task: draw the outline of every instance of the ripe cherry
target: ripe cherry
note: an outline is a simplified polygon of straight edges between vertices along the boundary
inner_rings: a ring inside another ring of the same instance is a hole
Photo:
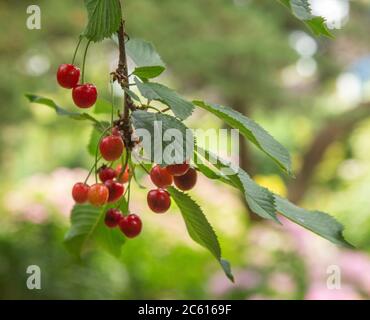
[[[102,182],[104,182],[108,180],[112,180],[112,179],[116,178],[117,174],[115,170],[112,168],[106,166],[102,166],[99,170],[99,177]]]
[[[121,135],[120,131],[118,127],[114,127],[112,130],[112,135],[115,135],[120,136]]]
[[[117,181],[118,181],[123,184],[128,182],[129,180],[130,173],[129,171],[129,167],[127,166],[124,172],[121,174],[122,169],[122,165],[118,165],[116,169]]]
[[[72,192],[72,196],[75,202],[80,204],[85,203],[88,199],[89,186],[87,184],[83,183],[76,183],[73,187]]]
[[[124,191],[124,186],[120,183],[114,180],[108,180],[104,183],[107,188],[108,188],[109,192],[108,202],[115,202],[123,195]]]
[[[122,154],[124,149],[124,145],[123,141],[121,137],[116,135],[111,135],[102,139],[99,146],[101,154],[104,159],[108,161],[114,161],[120,158]]]
[[[130,214],[130,215],[123,217],[119,222],[119,226],[121,230],[125,235],[125,236],[129,238],[133,238],[139,235],[142,229],[142,222],[139,216],[138,216],[134,214]]]
[[[189,170],[190,166],[189,164],[185,163],[181,164],[176,164],[170,165],[166,167],[168,172],[172,175],[175,176],[179,176],[183,175]]]
[[[93,205],[98,207],[103,205],[107,203],[109,196],[109,191],[107,187],[103,184],[99,183],[90,187],[88,194],[88,201]]]
[[[59,66],[57,73],[57,80],[60,86],[64,88],[70,89],[75,87],[78,84],[80,76],[80,69],[75,66],[71,64],[63,64]]]
[[[91,84],[82,84],[75,86],[72,91],[72,96],[73,100],[76,105],[77,106],[81,108],[88,108],[94,105],[97,99],[97,90],[95,86]]]
[[[183,191],[187,191],[193,188],[195,185],[197,181],[197,173],[195,169],[191,168],[189,168],[189,170],[184,175],[180,176],[175,176],[174,178],[174,182],[177,187],[178,188]]]
[[[105,217],[105,223],[109,228],[113,228],[117,226],[120,220],[123,219],[123,216],[120,210],[111,208],[107,211]]]
[[[171,201],[169,193],[166,190],[162,189],[156,189],[150,191],[147,196],[147,202],[149,207],[153,212],[158,213],[162,213],[166,212],[169,208],[171,204]]]
[[[151,169],[150,173],[150,177],[153,183],[159,188],[165,188],[169,186],[173,183],[173,179],[172,175],[168,172],[166,168],[161,168],[160,165],[156,165]]]

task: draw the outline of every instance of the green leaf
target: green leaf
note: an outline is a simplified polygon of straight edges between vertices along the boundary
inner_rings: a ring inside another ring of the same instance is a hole
[[[112,103],[104,99],[98,99],[93,110],[94,113],[97,114],[111,114],[112,110]]]
[[[245,171],[238,167],[233,167],[230,162],[220,158],[212,153],[197,146],[197,151],[206,157],[207,160],[214,166],[220,170],[224,170],[227,169],[227,179],[232,183],[228,183],[243,192],[246,201],[253,212],[266,219],[270,219],[280,223],[276,216],[276,212],[273,194],[267,189],[256,184]],[[222,180],[222,181],[227,183],[226,181]]]
[[[331,216],[325,213],[317,211],[309,211],[302,208],[298,207],[287,200],[273,193],[267,189],[261,187],[254,183],[242,169],[238,169],[238,173],[235,175],[227,176],[232,183],[231,185],[244,192],[247,201],[253,211],[257,213],[262,217],[269,218],[274,209],[275,220],[280,223],[276,216],[277,212],[292,221],[328,240],[335,244],[350,248],[354,247],[346,241],[343,235],[344,227]],[[212,164],[219,169],[225,168],[230,168],[228,162],[197,146],[199,153],[205,154]],[[255,210],[261,210],[259,213]]]
[[[147,134],[144,138],[143,147],[147,157],[149,157],[152,162],[163,165],[178,163],[182,163],[191,158],[194,146],[194,140],[192,132],[184,124],[174,117],[165,114],[146,112],[148,111],[137,110],[132,113],[133,125],[137,132],[138,129],[145,130]],[[180,136],[177,140],[175,134]]]
[[[160,75],[165,69],[164,67],[158,66],[152,66],[148,67],[139,67],[135,68],[134,72],[132,73],[142,79],[149,79],[154,78]]]
[[[104,38],[108,38],[118,31],[122,18],[120,4],[119,0],[85,0],[85,5],[88,12],[88,23],[84,33],[84,36],[91,41],[96,42],[103,40]]]
[[[161,84],[155,83],[145,83],[139,82],[136,78],[136,84],[141,94],[146,98],[150,100],[154,100],[159,101],[170,107],[173,112],[175,116],[182,120],[184,120],[189,117],[192,113],[194,109],[193,104],[185,100],[179,96],[176,92]]]
[[[287,200],[277,195],[274,195],[275,199],[276,210],[282,215],[294,222],[328,240],[335,244],[343,246],[349,248],[354,248],[351,244],[346,241],[343,235],[344,227],[333,217],[325,213],[317,211],[309,211],[296,206]]]
[[[160,75],[165,69],[165,65],[164,63],[152,44],[143,40],[139,39],[130,39],[126,45],[126,49],[127,53],[136,65],[137,66],[133,73],[142,79],[147,79],[154,78]]]
[[[192,239],[199,244],[210,251],[219,262],[228,278],[232,281],[235,281],[231,272],[229,263],[225,260],[221,260],[221,249],[216,234],[198,204],[188,195],[172,187],[167,189],[179,208],[185,222],[189,234]]]
[[[230,108],[224,106],[213,104],[207,104],[201,101],[193,101],[194,104],[212,113],[224,121],[232,127],[238,129],[242,135],[246,137],[250,141],[269,156],[284,170],[291,175],[291,162],[289,152],[265,130],[252,120],[240,113]]]
[[[125,241],[125,239],[121,232],[117,229],[111,229],[106,227],[104,223],[104,216],[107,209],[107,206],[103,208],[97,208],[90,205],[75,205],[71,214],[71,227],[65,237],[65,243],[70,252],[76,256],[80,256],[95,242],[105,248],[108,252],[117,257],[120,255],[122,246]]]
[[[131,97],[131,99],[132,99],[140,103],[141,103],[141,101],[137,94],[131,90],[126,88],[123,88],[123,89],[127,95]]]
[[[100,121],[99,121],[90,115],[86,113],[71,112],[58,106],[53,100],[43,97],[31,94],[25,94],[26,98],[32,103],[35,103],[45,105],[55,110],[58,115],[62,116],[66,116],[71,118],[75,120],[88,120],[99,126],[101,126]]]
[[[305,23],[313,33],[317,36],[324,35],[322,36],[333,37],[326,25],[325,18],[312,15],[311,7],[308,0],[277,0],[284,5],[289,9],[290,9],[294,16]]]

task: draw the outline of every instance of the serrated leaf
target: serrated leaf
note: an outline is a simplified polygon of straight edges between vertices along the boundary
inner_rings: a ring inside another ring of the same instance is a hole
[[[238,129],[243,136],[245,137],[274,160],[280,167],[288,173],[291,174],[291,163],[290,156],[286,148],[277,141],[264,129],[259,125],[244,115],[228,107],[219,105],[206,103],[202,101],[193,101],[194,104],[212,113],[224,121],[232,127]]]
[[[273,194],[267,189],[256,184],[245,171],[238,167],[233,167],[230,162],[225,160],[210,152],[199,147],[197,147],[197,151],[204,155],[211,164],[220,170],[227,169],[228,173],[227,178],[231,183],[231,185],[239,189],[244,195],[246,201],[253,212],[266,219],[270,219],[280,223],[276,216],[276,212]]]
[[[99,121],[90,115],[86,113],[71,112],[63,108],[58,105],[51,99],[31,94],[25,94],[26,98],[32,103],[35,103],[45,105],[54,109],[57,114],[61,116],[66,116],[71,118],[75,120],[88,120],[99,126],[100,126],[100,121]]]
[[[330,241],[335,244],[350,248],[354,248],[351,244],[346,241],[343,235],[344,227],[333,217],[325,213],[318,211],[309,211],[299,207],[293,204],[287,200],[277,195],[274,195],[275,199],[276,210],[282,215],[294,222],[309,230]]]
[[[79,257],[84,253],[87,248],[96,243],[102,246],[110,253],[115,256],[119,256],[121,252],[121,248],[125,241],[125,238],[119,230],[107,228],[104,223],[104,216],[107,206],[103,208],[97,208],[90,205],[75,205],[71,214],[71,226],[65,237],[65,243],[70,252]]]
[[[119,0],[84,0],[86,8],[88,12],[88,23],[84,33],[84,36],[91,41],[96,42],[103,40],[104,38],[108,38],[118,31],[122,18],[120,4]]]
[[[323,17],[316,16],[312,15],[311,7],[308,0],[277,0],[284,5],[289,9],[290,9],[294,16],[305,23],[313,33],[317,36],[323,35],[329,37],[333,37],[326,25],[325,20]]]
[[[128,55],[133,61],[137,67],[135,69],[133,73],[134,74],[143,79],[149,79],[154,78],[160,75],[165,69],[165,65],[164,63],[152,44],[143,40],[139,39],[130,39],[126,45],[126,50]]]
[[[165,114],[146,112],[148,111],[137,110],[132,113],[132,117],[133,125],[136,130],[146,130],[147,135],[145,136],[149,139],[144,139],[143,143],[143,147],[147,157],[153,162],[161,165],[165,165],[175,163],[182,163],[191,158],[194,146],[194,140],[192,132],[184,124],[174,117]],[[165,152],[166,156],[162,156]]]
[[[142,83],[136,79],[136,83],[137,87],[142,95],[146,98],[150,100],[154,100],[159,101],[170,107],[173,112],[175,116],[182,120],[184,120],[189,117],[192,113],[194,109],[193,104],[185,100],[179,96],[176,92],[161,84],[155,83]]]
[[[198,204],[188,195],[172,187],[171,186],[168,190],[172,198],[176,203],[179,208],[185,222],[189,234],[192,239],[199,244],[210,251],[219,262],[228,278],[232,281],[234,280],[231,271],[229,263],[221,258],[221,249],[216,234]]]
[[[246,194],[250,192],[249,196],[257,203],[254,211],[259,208],[271,210],[271,204],[273,205],[275,213],[279,213],[292,221],[328,240],[335,244],[350,248],[354,247],[346,241],[343,235],[344,227],[331,216],[325,213],[317,211],[308,211],[293,204],[287,200],[273,193],[267,189],[259,186],[253,182],[253,185],[248,177],[246,179],[246,173],[240,169],[236,175],[227,176],[233,183],[232,185],[245,193],[247,202],[251,207],[251,202],[249,202]],[[229,162],[214,155],[208,151],[198,147],[196,148],[209,159],[211,164],[220,169],[230,167]],[[261,189],[255,188],[254,184]],[[266,191],[269,195],[265,194]]]

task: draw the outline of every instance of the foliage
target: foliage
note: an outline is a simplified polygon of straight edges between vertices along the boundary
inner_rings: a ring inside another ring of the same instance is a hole
[[[127,52],[136,64],[133,74],[137,76],[134,83],[141,95],[150,101],[157,100],[169,108],[155,112],[148,112],[149,105],[140,104],[131,114],[133,129],[146,129],[150,132],[154,132],[154,122],[160,120],[165,128],[176,128],[185,133],[187,127],[181,122],[190,116],[196,106],[206,109],[233,127],[239,129],[245,138],[267,154],[286,172],[291,173],[291,163],[288,151],[260,126],[248,118],[230,108],[201,101],[188,102],[173,90],[161,84],[150,81],[165,70],[164,64],[152,45],[140,40],[130,39],[127,45]],[[243,193],[251,209],[262,217],[278,221],[277,212],[338,245],[350,246],[342,236],[343,227],[328,215],[320,212],[309,212],[295,206],[255,183],[246,172],[239,168],[235,174],[225,177],[219,170],[226,168],[232,168],[230,164],[205,150],[206,156],[197,168],[207,176],[233,186]],[[80,255],[87,244],[93,239],[114,254],[119,255],[121,246],[124,242],[123,236],[114,232],[102,231],[102,211],[88,206],[75,206],[71,218],[72,227],[66,237],[66,243],[71,250]],[[170,188],[170,192],[181,212],[191,238],[209,250],[217,258],[228,278],[233,279],[228,262],[221,258],[221,251],[216,234],[204,215],[199,205],[186,194]],[[118,30],[121,20],[118,0],[105,1],[95,0],[87,0],[85,3],[88,11],[89,21],[84,35],[88,40],[96,42],[109,37]],[[291,9],[294,14],[311,28],[315,34],[329,35],[322,18],[312,17],[307,1],[281,1]],[[75,120],[90,120],[96,128],[103,130],[107,127],[102,121],[86,113],[69,112],[56,104],[53,100],[33,95],[26,95],[30,102],[43,104],[54,109],[58,115],[68,116]],[[175,162],[182,162],[187,159],[185,147],[194,139],[184,134],[182,144],[175,147],[183,154]],[[95,115],[112,112],[102,103],[95,106]],[[139,103],[141,99],[125,86],[125,102],[130,97]],[[93,131],[91,142],[96,141],[98,135]],[[152,153],[150,152],[151,162],[157,162]],[[93,143],[90,143],[89,150],[93,153]],[[172,110],[173,116],[163,113]],[[210,157],[216,158],[216,162],[211,161]]]

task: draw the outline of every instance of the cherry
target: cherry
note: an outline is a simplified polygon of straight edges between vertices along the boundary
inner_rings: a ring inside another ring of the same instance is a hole
[[[128,182],[129,180],[130,173],[129,171],[129,167],[127,166],[125,170],[121,176],[122,169],[122,165],[118,165],[116,169],[117,181],[118,181],[123,184]]]
[[[102,182],[104,182],[108,180],[112,180],[112,179],[116,178],[117,174],[115,170],[112,168],[106,166],[102,166],[99,170],[99,177]]]
[[[142,229],[142,222],[139,216],[138,216],[134,214],[130,214],[130,215],[123,217],[119,222],[119,226],[121,230],[125,235],[125,236],[129,238],[133,238],[139,235]]]
[[[170,165],[166,167],[168,172],[172,175],[175,176],[179,176],[183,175],[189,170],[190,166],[189,164],[185,163],[181,164],[176,164]]]
[[[162,213],[166,212],[169,208],[171,204],[171,201],[169,193],[166,190],[162,189],[154,189],[156,190],[152,190],[148,193],[147,198],[148,205],[151,210],[156,213]]]
[[[75,87],[78,83],[80,76],[80,69],[75,66],[71,64],[63,64],[59,66],[57,73],[57,80],[60,86],[64,88],[70,89]]]
[[[105,223],[107,227],[112,228],[116,227],[120,221],[122,219],[123,219],[122,213],[120,210],[112,208],[107,211],[105,217]]]
[[[118,127],[114,127],[112,130],[112,135],[114,135],[121,136],[121,135],[120,131]]]
[[[121,137],[116,135],[111,135],[102,139],[99,146],[101,154],[104,159],[108,161],[114,161],[120,158],[122,154],[124,149],[124,145],[123,141]]]
[[[189,169],[184,175],[180,176],[175,176],[174,178],[174,182],[177,187],[178,188],[183,191],[187,191],[193,188],[195,185],[197,181],[197,173],[195,169],[191,168],[189,168]]]
[[[85,203],[88,199],[89,186],[87,184],[83,183],[76,183],[73,187],[72,192],[72,196],[75,202],[80,204]]]
[[[115,202],[123,195],[124,191],[124,186],[120,183],[114,180],[108,180],[104,183],[107,188],[108,188],[109,192],[108,202]]]
[[[109,196],[109,190],[104,184],[98,183],[90,187],[88,194],[88,199],[91,204],[98,207],[103,205],[107,203]]]
[[[160,165],[157,165],[152,168],[150,173],[150,177],[152,181],[157,187],[161,188],[165,188],[169,186],[173,183],[173,179],[172,175],[168,172],[166,168],[161,168]]]
[[[74,102],[78,107],[83,108],[88,108],[94,105],[97,99],[97,90],[95,86],[91,84],[81,84],[76,86],[75,86],[72,91],[72,97]]]

